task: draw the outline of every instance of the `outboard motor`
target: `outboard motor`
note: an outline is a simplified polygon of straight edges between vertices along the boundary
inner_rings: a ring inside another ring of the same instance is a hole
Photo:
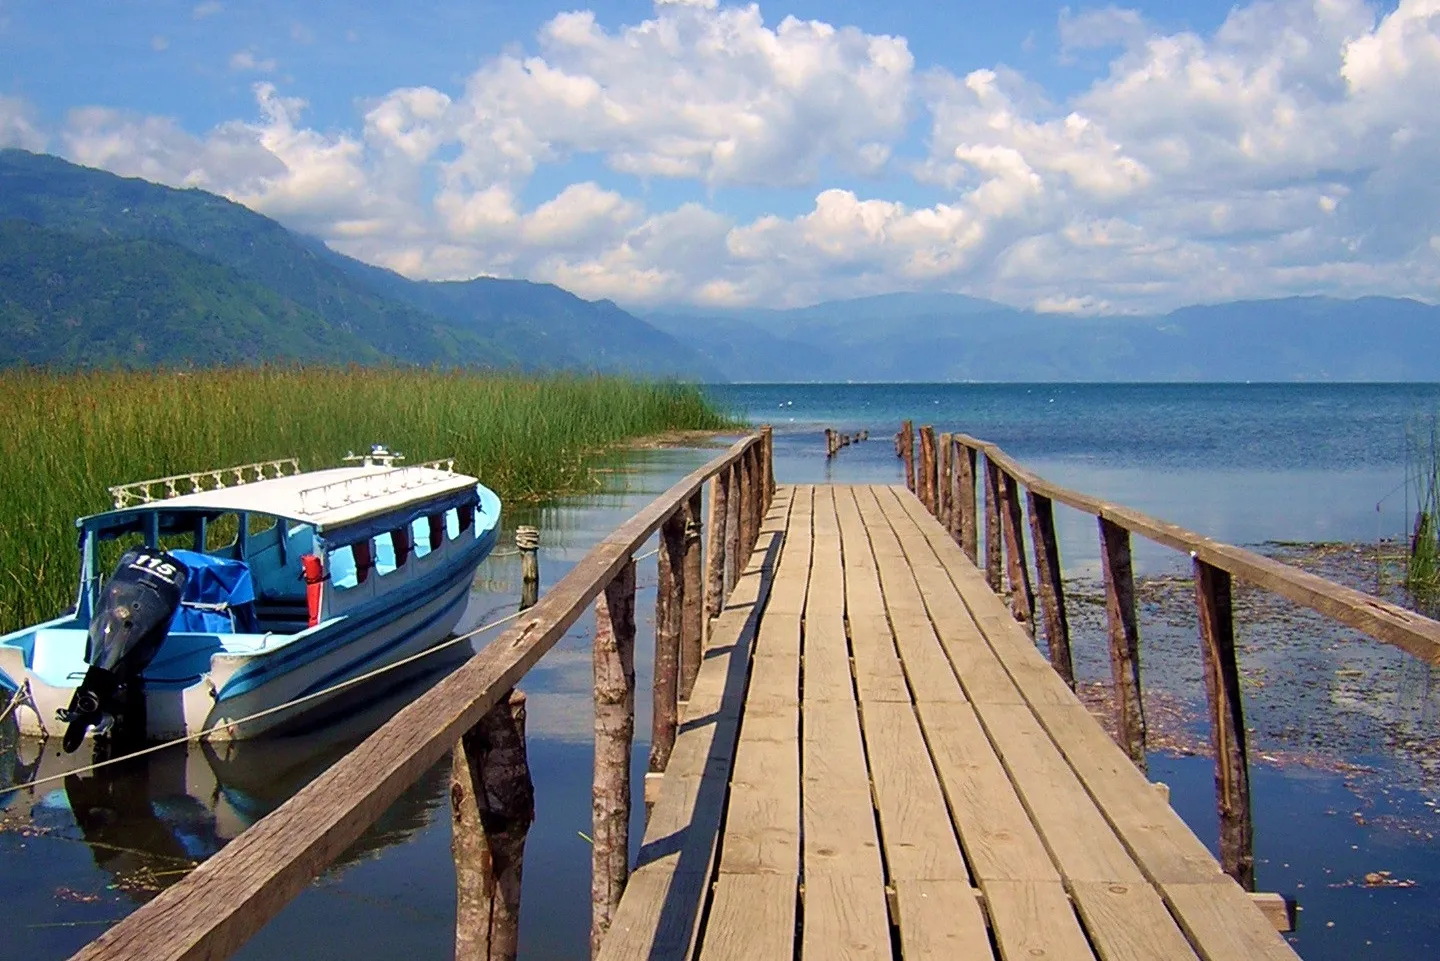
[[[69,708],[57,711],[58,720],[68,725],[62,742],[65,752],[74,752],[83,742],[87,729],[95,725],[104,730],[121,711],[121,691],[123,687],[137,701],[141,675],[157,652],[178,609],[189,573],[188,568],[171,554],[144,546],[126,551],[106,585],[89,627],[86,655],[88,670],[73,696]]]

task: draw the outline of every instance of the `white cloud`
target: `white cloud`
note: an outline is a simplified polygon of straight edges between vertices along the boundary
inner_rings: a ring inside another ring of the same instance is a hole
[[[170,42],[168,38],[162,35],[156,35],[151,37],[150,46],[156,52],[162,52],[168,49]]]
[[[324,238],[347,253],[418,276],[454,278],[486,273],[553,281],[584,295],[628,302],[798,303],[899,289],[961,289],[1055,312],[1086,313],[1163,309],[1185,302],[1305,292],[1435,294],[1439,284],[1440,130],[1429,117],[1440,93],[1440,0],[1404,0],[1384,16],[1360,0],[1273,0],[1235,9],[1213,34],[1163,33],[1131,11],[1115,7],[1062,14],[1059,33],[1066,50],[1106,50],[1114,59],[1091,86],[1063,100],[1006,66],[916,71],[905,40],[793,17],[767,26],[758,8],[670,0],[640,24],[609,29],[585,12],[559,14],[542,26],[535,53],[509,52],[483,63],[459,90],[404,86],[367,100],[358,130],[316,130],[305,123],[303,101],[256,84],[258,116],[194,135],[170,120],[96,108],[74,111],[60,137],[68,156],[120,172],[211,189]],[[43,144],[46,138],[21,102],[0,98],[0,143]],[[691,182],[707,200],[669,208],[627,177]],[[533,174],[546,165],[579,159],[592,169],[534,199]],[[737,218],[722,211],[736,186],[750,204],[773,197],[789,211]],[[923,145],[910,142],[907,128],[918,114],[928,121]],[[250,49],[236,69],[274,68]]]
[[[20,98],[10,97],[0,94],[0,148],[16,147],[32,151],[40,151],[46,148],[48,141],[47,137],[37,124],[32,109],[28,103]]]
[[[214,16],[223,11],[223,4],[217,0],[205,0],[193,8],[192,13],[193,19],[200,20]]]
[[[248,72],[271,73],[277,68],[277,62],[272,58],[260,58],[253,49],[246,48],[235,52],[229,59],[229,68],[236,72]]]

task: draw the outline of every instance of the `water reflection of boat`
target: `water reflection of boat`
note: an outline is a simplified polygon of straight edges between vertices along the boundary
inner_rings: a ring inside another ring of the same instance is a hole
[[[252,824],[290,798],[441,675],[433,673],[393,691],[382,700],[368,698],[344,719],[281,736],[227,742],[191,743],[87,773],[64,775],[93,761],[88,750],[73,755],[62,752],[57,738],[39,739],[15,736],[12,723],[0,743],[0,785],[9,786],[62,775],[62,781],[0,794],[0,810],[11,830],[24,825],[42,834],[68,835],[77,830],[107,882],[141,903],[180,879],[192,866],[208,858]],[[410,838],[427,826],[446,802],[449,766],[442,764],[420,778],[330,870],[342,868]]]

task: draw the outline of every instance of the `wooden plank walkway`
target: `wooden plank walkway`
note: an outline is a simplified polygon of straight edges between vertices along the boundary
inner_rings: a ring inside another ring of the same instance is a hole
[[[598,957],[607,961],[712,961],[1044,958],[1053,961],[1243,961],[1296,958],[1288,944],[1075,697],[945,529],[903,487],[781,486],[744,572],[711,630],[705,656],[645,833],[641,854]]]

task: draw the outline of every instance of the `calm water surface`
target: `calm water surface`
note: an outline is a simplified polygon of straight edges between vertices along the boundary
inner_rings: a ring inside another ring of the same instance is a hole
[[[714,399],[742,416],[776,425],[777,473],[782,481],[899,481],[890,436],[905,416],[994,441],[1044,476],[1241,544],[1275,540],[1364,540],[1401,534],[1406,526],[1406,435],[1440,408],[1440,386],[1050,386],[807,385],[714,387]],[[397,691],[341,724],[284,739],[175,752],[99,775],[0,797],[0,877],[9,893],[0,904],[0,956],[39,960],[64,958],[299,789],[419,690]],[[1440,918],[1432,911],[1440,881],[1440,816],[1426,784],[1390,776],[1390,760],[1382,752],[1350,759],[1373,767],[1369,775],[1256,763],[1254,775],[1260,887],[1298,896],[1303,910],[1295,944],[1307,960],[1440,956]],[[406,959],[447,956],[451,950],[454,887],[448,846],[447,763],[425,775],[351,851],[237,954],[239,958]],[[589,620],[585,618],[525,679],[538,816],[527,849],[522,939],[525,958],[587,957],[589,860],[591,746]],[[506,518],[542,527],[542,582],[552,585],[604,535],[714,451],[673,450],[630,454],[610,464],[605,493]],[[1171,784],[1176,807],[1207,843],[1216,836],[1211,767],[1207,759],[1155,755],[1151,777]],[[513,609],[520,584],[516,557],[495,557],[481,567],[467,620],[478,625]],[[56,743],[22,742],[0,731],[0,779],[18,780],[65,770]],[[1096,566],[1094,520],[1062,509],[1057,515],[1067,575]],[[642,566],[637,689],[649,690],[653,560]],[[827,463],[820,434],[826,426],[872,436]],[[1186,559],[1136,543],[1142,571],[1182,570]],[[1364,874],[1383,869],[1414,887],[1365,888]],[[640,697],[637,731],[649,731],[648,697]],[[637,773],[647,745],[636,744]]]

